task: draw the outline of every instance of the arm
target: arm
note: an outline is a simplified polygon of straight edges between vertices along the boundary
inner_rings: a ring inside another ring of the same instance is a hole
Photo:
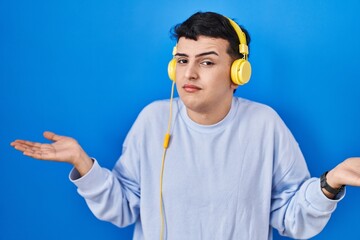
[[[78,188],[78,192],[86,201],[89,207],[96,217],[102,220],[108,221],[118,226],[125,226],[134,222],[138,215],[139,196],[137,184],[129,184],[130,180],[126,178],[126,173],[122,179],[118,177],[107,169],[100,167],[98,163],[90,158],[81,147],[75,139],[69,137],[57,135],[51,132],[44,132],[44,137],[54,142],[50,144],[40,143],[22,140],[17,140],[11,143],[11,146],[20,151],[25,155],[40,160],[48,160],[60,162],[66,162],[72,164],[74,168],[70,175],[70,179]],[[127,182],[121,184],[120,181]]]
[[[54,142],[51,144],[46,144],[28,141],[22,140],[16,140],[10,144],[17,150],[21,151],[24,155],[41,160],[49,160],[61,162],[66,162],[72,164],[78,171],[81,176],[83,176],[92,168],[93,162],[82,148],[75,139],[69,137],[57,135],[51,132],[44,132],[44,137],[49,140]]]
[[[296,141],[284,124],[278,124],[275,133],[275,139],[277,144],[275,146],[273,181],[271,212],[271,225],[278,230],[280,234],[297,239],[305,239],[310,238],[321,232],[327,223],[336,207],[338,202],[343,198],[344,192],[335,197],[337,199],[330,199],[324,195],[321,187],[319,178],[311,178],[306,165],[305,160]]]
[[[287,187],[280,187],[282,184],[276,187],[274,190],[279,187],[287,190],[287,194],[292,195],[288,197],[280,189],[275,196],[275,200],[272,207],[277,206],[272,213],[272,223],[279,231],[281,235],[302,239],[311,237],[319,233],[326,225],[336,207],[338,202],[344,197],[344,191],[336,195],[332,194],[319,186],[321,181],[317,178],[312,178],[307,180],[300,185],[298,190],[294,189],[294,191]],[[343,185],[360,186],[360,173],[359,169],[360,165],[360,158],[349,158],[327,173],[327,183],[334,188],[339,188]],[[284,177],[283,182],[287,184],[292,181],[295,181],[297,177],[296,170],[302,168],[296,164]]]

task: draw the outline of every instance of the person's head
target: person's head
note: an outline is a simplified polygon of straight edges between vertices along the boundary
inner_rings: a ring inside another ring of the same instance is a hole
[[[235,60],[236,59],[243,58],[243,55],[239,51],[239,46],[240,42],[237,34],[233,27],[229,22],[228,18],[224,16],[214,12],[197,12],[191,16],[185,21],[177,25],[173,28],[171,33],[173,38],[178,42],[181,37],[184,37],[188,39],[197,40],[199,36],[204,36],[214,38],[219,38],[227,40],[229,43],[229,47],[227,50],[228,54]],[[244,27],[239,25],[246,36],[246,41],[249,48],[250,42],[250,35]]]
[[[177,43],[174,54],[174,61],[176,64],[175,73],[178,92],[187,109],[189,116],[194,120],[200,123],[208,124],[220,121],[227,113],[230,108],[233,94],[238,85],[231,81],[230,72],[231,67],[234,60],[242,57],[239,51],[239,37],[227,18],[219,14],[210,12],[202,13],[198,12],[184,22],[174,27],[173,32],[173,36],[177,39]]]

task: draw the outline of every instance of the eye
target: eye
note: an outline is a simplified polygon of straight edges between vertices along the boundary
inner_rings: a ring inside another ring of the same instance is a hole
[[[203,61],[199,64],[206,66],[209,66],[214,65],[214,62],[207,60]]]
[[[181,59],[177,59],[177,63],[180,64],[185,64],[189,61],[187,59],[183,59],[179,58]]]

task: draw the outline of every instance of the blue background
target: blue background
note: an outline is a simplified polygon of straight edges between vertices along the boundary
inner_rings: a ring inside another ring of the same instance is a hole
[[[169,30],[172,26],[183,21],[196,11],[215,11],[235,19],[249,30],[252,37],[250,60],[254,69],[251,82],[237,91],[236,95],[241,96],[270,105],[278,111],[297,139],[307,160],[312,175],[318,176],[324,171],[330,169],[347,157],[360,155],[360,93],[359,1],[274,0],[232,1],[217,0],[207,1],[154,1],[74,0],[44,1],[0,0],[0,230],[0,240],[23,239],[131,239],[132,227],[120,229],[108,223],[97,220],[88,209],[84,201],[76,192],[76,188],[67,179],[71,165],[51,162],[46,163],[25,157],[10,147],[9,143],[17,138],[43,141],[42,132],[47,129],[76,138],[90,156],[95,156],[104,167],[112,168],[120,153],[122,143],[132,123],[141,109],[151,101],[169,97],[171,84],[167,76],[167,64],[170,59],[174,42],[170,39]],[[315,239],[360,239],[358,228],[360,211],[360,189],[348,187],[346,197],[339,205],[328,225]],[[276,233],[275,239],[282,239]]]

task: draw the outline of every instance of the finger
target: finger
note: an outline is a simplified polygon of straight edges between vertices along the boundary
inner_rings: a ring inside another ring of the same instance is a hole
[[[22,145],[14,145],[13,147],[17,150],[22,152],[26,151],[27,147],[26,147]]]
[[[23,152],[24,155],[30,157],[41,160],[50,160],[51,155],[50,155],[47,153],[42,151],[36,150],[27,149],[27,150]]]
[[[17,143],[21,140],[16,140],[12,142],[11,141],[10,146],[15,147],[13,146],[17,145]]]
[[[24,144],[25,140],[16,140],[12,142],[11,141],[10,145],[13,146],[20,144]]]
[[[10,144],[10,145],[14,147],[16,146],[20,146],[35,147],[40,147],[41,145],[40,143],[34,142],[23,140],[15,140],[15,141]]]
[[[53,141],[57,141],[61,139],[61,136],[49,131],[45,131],[43,134],[44,137],[49,140]]]
[[[18,145],[13,146],[16,150],[24,152],[27,151],[36,151],[40,150],[41,147],[37,146],[31,146],[23,144],[16,144]]]

